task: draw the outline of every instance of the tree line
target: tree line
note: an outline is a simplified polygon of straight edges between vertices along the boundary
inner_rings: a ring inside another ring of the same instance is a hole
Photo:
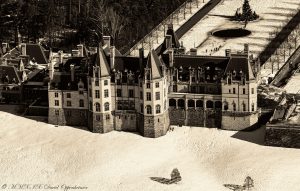
[[[78,43],[84,43],[89,46],[93,46],[102,41],[102,36],[107,35],[111,35],[114,45],[123,52],[127,50],[150,31],[179,6],[187,0],[92,0],[2,0],[0,6],[0,41],[12,43],[25,42],[37,42],[41,37],[49,47],[66,47],[73,46]]]

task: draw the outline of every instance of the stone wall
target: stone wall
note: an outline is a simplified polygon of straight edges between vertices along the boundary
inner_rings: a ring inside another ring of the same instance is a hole
[[[203,109],[186,109],[188,110],[180,109],[175,109],[171,108],[173,109],[169,109],[170,119],[170,124],[173,125],[179,125],[194,126],[203,127],[216,128],[220,128],[221,126],[221,116],[222,114],[220,110],[211,109],[207,109],[205,112]]]
[[[56,125],[60,125],[79,126],[88,126],[88,114],[87,110],[69,109],[53,108],[49,108],[48,119],[48,123]],[[60,114],[56,115],[55,111],[58,111],[59,113]]]
[[[187,118],[186,123],[187,121],[186,125],[189,126],[197,126],[204,127],[204,110],[202,109],[197,110],[195,109],[188,109],[187,112]],[[171,125],[175,125],[177,124],[173,124]]]
[[[93,113],[91,117],[92,117],[92,126],[91,124],[92,132],[95,133],[106,133],[110,132],[114,130],[113,117],[111,114],[109,119],[106,119],[106,115],[108,115],[109,114],[97,113],[97,114]],[[100,116],[100,119],[98,121],[96,117],[98,115]]]
[[[265,141],[265,145],[270,146],[286,147],[291,148],[300,148],[300,126],[296,127],[271,127],[267,125],[266,130]]]
[[[119,112],[121,113],[115,113],[114,118],[115,126],[115,130],[120,131],[128,131],[133,132],[137,131],[137,118],[136,113],[125,113]]]
[[[214,128],[221,128],[222,113],[221,110],[214,110],[210,109],[212,110],[206,110],[206,114],[205,127]]]
[[[152,138],[156,138],[162,136],[166,134],[170,124],[169,121],[169,114],[167,110],[165,113],[161,115],[151,116],[144,116],[144,128],[142,134],[143,136]]]
[[[247,114],[241,115],[228,115],[223,113],[222,115],[222,119],[221,128],[227,130],[234,130],[238,131],[241,130],[246,130],[246,129],[254,126],[257,125],[258,119],[258,113]]]

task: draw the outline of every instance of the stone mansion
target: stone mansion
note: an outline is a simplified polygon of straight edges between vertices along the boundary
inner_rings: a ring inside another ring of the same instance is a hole
[[[78,50],[74,50],[71,56],[66,58],[63,52],[59,52],[57,56],[52,58],[49,68],[49,74],[50,78],[48,94],[49,100],[49,114],[48,119],[49,123],[57,125],[86,126],[94,133],[106,133],[114,130],[139,132],[144,137],[159,137],[165,135],[171,125],[182,125],[218,128],[232,130],[242,130],[255,125],[258,121],[259,111],[257,107],[257,75],[260,69],[259,61],[253,59],[249,52],[248,44],[244,45],[244,50],[236,53],[226,50],[224,57],[206,56],[197,55],[197,49],[192,49],[187,52],[176,36],[171,26],[167,32],[164,42],[159,49],[150,51],[149,55],[144,55],[143,49],[140,49],[139,57],[123,56],[111,43],[110,37],[104,36],[103,41],[94,53],[90,52],[82,45],[78,45]]]

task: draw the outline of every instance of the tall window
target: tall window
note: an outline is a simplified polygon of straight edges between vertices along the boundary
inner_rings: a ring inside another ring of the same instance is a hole
[[[79,102],[79,107],[84,107],[84,100],[80,99]]]
[[[236,111],[236,105],[237,104],[233,103],[233,111]]]
[[[152,109],[150,105],[147,105],[146,108],[147,114],[152,114]]]
[[[117,89],[117,97],[122,97],[122,93],[121,89]]]
[[[156,98],[156,100],[160,100],[160,92],[156,92],[155,94]]]
[[[89,89],[89,97],[92,97],[92,89]]]
[[[110,114],[107,114],[106,116],[106,120],[109,120],[110,118]]]
[[[244,103],[242,104],[243,110],[244,111],[246,111],[246,104]]]
[[[156,82],[155,85],[156,88],[159,88],[159,82]]]
[[[146,94],[146,99],[147,101],[151,101],[151,94],[152,93],[148,92]]]
[[[244,87],[243,90],[243,94],[246,94],[246,91]]]
[[[251,93],[254,94],[254,88],[251,88]]]
[[[58,97],[58,93],[56,91],[55,93],[55,97]]]
[[[100,94],[99,90],[95,90],[95,98],[100,98]]]
[[[100,121],[100,115],[96,115],[96,121]]]
[[[100,104],[98,103],[95,104],[96,108],[96,112],[100,112]]]
[[[95,86],[99,86],[99,81],[97,79],[95,82]]]
[[[237,93],[236,92],[234,87],[233,90],[233,94]]]
[[[227,111],[228,109],[228,104],[225,100],[224,105],[224,110]]]
[[[71,98],[71,93],[67,93],[67,98]]]
[[[173,92],[177,92],[177,85],[173,85]]]
[[[108,80],[104,80],[104,84],[105,86],[108,85]]]
[[[67,101],[67,106],[70,107],[72,106],[71,101]]]
[[[156,112],[157,114],[161,113],[161,106],[160,105],[156,105]]]
[[[252,105],[252,111],[256,110],[255,109],[254,103],[252,103],[251,107]]]
[[[55,100],[55,106],[59,106],[59,100]]]
[[[104,96],[105,98],[109,97],[109,94],[108,89],[105,89],[104,92]]]
[[[140,104],[140,112],[143,113],[144,113],[144,111],[143,104]]]
[[[144,92],[140,91],[140,99],[143,99],[143,93]]]
[[[134,91],[135,90],[131,89],[129,91],[129,97],[132,98],[134,97]]]
[[[104,105],[105,109],[104,107],[105,111],[109,111],[109,103],[107,101]]]
[[[146,83],[146,88],[150,89],[148,88],[150,88],[150,83]]]

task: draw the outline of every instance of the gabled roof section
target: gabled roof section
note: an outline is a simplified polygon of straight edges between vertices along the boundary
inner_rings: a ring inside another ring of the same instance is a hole
[[[170,35],[172,38],[172,47],[177,48],[181,47],[180,46],[180,44],[177,36],[174,30],[173,31],[173,27],[169,27],[166,33],[166,35]],[[165,38],[162,44],[157,50],[158,55],[160,55],[164,53],[167,48],[166,39],[167,38]]]
[[[242,72],[242,74],[246,76],[246,80],[254,80],[255,78],[252,68],[249,61],[248,57],[244,56],[232,56],[230,59],[225,71],[225,75],[226,77],[227,73],[233,73],[235,70],[236,74],[235,78],[238,80],[240,80],[241,77],[240,72]]]
[[[147,64],[147,68],[151,68],[151,72],[152,78],[150,79],[158,79],[162,78],[162,73],[161,68],[162,64],[156,52],[154,51],[156,50],[151,50],[150,55],[149,53]]]
[[[21,82],[21,80],[18,74],[17,69],[13,66],[0,66],[0,83],[2,83],[6,82],[10,84],[15,83],[17,84]]]
[[[102,47],[99,47],[98,50],[96,57],[95,64],[95,66],[99,66],[100,70],[100,77],[105,77],[110,75],[110,68],[104,52],[104,51]]]
[[[40,46],[42,45],[36,44],[26,44],[26,54],[29,55],[30,59],[36,58],[35,59],[35,61],[39,64],[48,64],[48,58],[47,60],[46,55],[42,47]]]

